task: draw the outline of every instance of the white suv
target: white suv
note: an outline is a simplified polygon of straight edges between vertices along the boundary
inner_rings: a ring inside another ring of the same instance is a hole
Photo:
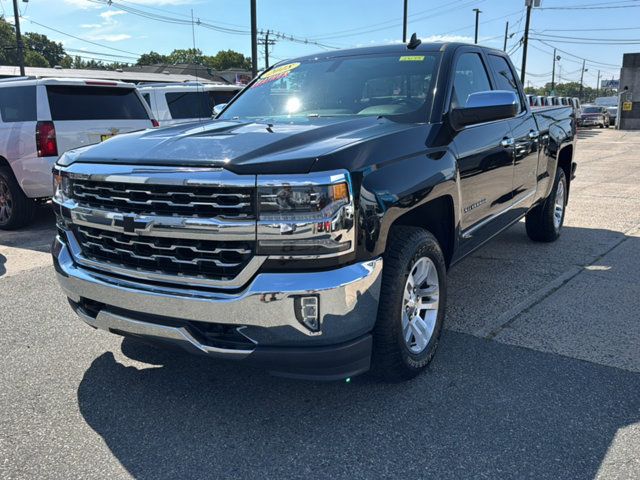
[[[214,106],[228,103],[243,87],[229,84],[204,84],[197,82],[153,84],[138,85],[138,88],[161,126],[183,123],[211,118]]]
[[[49,198],[53,195],[52,178],[52,167],[60,155],[71,149],[101,142],[114,135],[158,126],[148,107],[133,84],[112,81],[58,78],[40,79],[20,77],[0,81],[0,229],[15,229],[28,223],[32,217],[35,203]]]

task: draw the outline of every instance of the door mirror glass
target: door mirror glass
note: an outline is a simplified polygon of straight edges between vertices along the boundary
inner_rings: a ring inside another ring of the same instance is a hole
[[[227,103],[221,103],[214,106],[212,112],[212,117],[215,118],[218,116],[227,105]]]
[[[511,118],[517,115],[520,101],[515,93],[511,91],[494,90],[474,93],[468,96],[465,106],[461,108],[454,108],[451,112],[450,116],[452,125],[455,130],[460,130],[466,126],[476,124]]]

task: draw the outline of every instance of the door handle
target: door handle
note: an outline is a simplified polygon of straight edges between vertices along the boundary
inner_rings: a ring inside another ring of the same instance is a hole
[[[541,132],[533,130],[531,131],[530,131],[528,135],[530,139],[538,139]]]
[[[515,139],[512,137],[507,137],[502,140],[500,144],[501,144],[501,146],[506,148],[511,147],[515,144]]]

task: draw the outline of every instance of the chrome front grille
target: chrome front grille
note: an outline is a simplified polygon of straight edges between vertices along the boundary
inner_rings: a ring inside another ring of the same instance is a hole
[[[227,289],[237,289],[246,285],[258,271],[267,257],[256,255],[256,177],[252,175],[239,175],[220,168],[141,166],[74,163],[59,170],[65,178],[61,196],[54,199],[59,207],[59,224],[76,263],[100,273],[134,278],[138,281],[168,283],[187,288],[200,287]]]
[[[205,218],[212,217],[247,219],[255,219],[255,189],[244,187],[161,185],[135,184],[99,181],[74,180],[71,185],[71,196],[79,205],[90,208],[97,208],[115,212],[132,213],[147,215],[164,215]]]
[[[135,236],[83,226],[74,226],[73,232],[85,258],[93,261],[124,268],[170,275],[196,277],[221,280],[228,280],[236,277],[253,257],[255,242],[224,242],[212,240],[197,240],[173,238],[159,238],[147,236]]]

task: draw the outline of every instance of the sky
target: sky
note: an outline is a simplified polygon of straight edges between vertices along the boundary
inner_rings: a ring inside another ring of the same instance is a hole
[[[151,50],[166,54],[177,48],[192,48],[194,32],[196,46],[209,55],[225,49],[232,49],[250,56],[250,0],[75,0],[19,0],[22,29],[46,34],[51,39],[62,42],[69,54],[134,63],[136,56]],[[556,82],[580,80],[582,59],[586,60],[584,84],[596,87],[598,70],[605,79],[618,78],[623,52],[640,52],[640,0],[541,0],[541,8],[533,8],[527,66],[527,82],[540,87],[551,80],[553,48],[557,46],[560,59],[556,64]],[[257,0],[257,29],[286,35],[287,39],[277,38],[271,49],[271,62],[330,49],[385,44],[401,41],[403,0]],[[475,8],[480,9],[479,43],[496,48],[503,48],[505,25],[509,21],[508,51],[517,69],[521,66],[522,48],[520,44],[524,29],[525,0],[409,0],[409,33],[416,32],[422,40],[474,42]],[[0,0],[0,11],[9,20],[13,18],[12,0]],[[258,65],[264,66],[262,46]],[[196,28],[190,24],[192,11]]]

